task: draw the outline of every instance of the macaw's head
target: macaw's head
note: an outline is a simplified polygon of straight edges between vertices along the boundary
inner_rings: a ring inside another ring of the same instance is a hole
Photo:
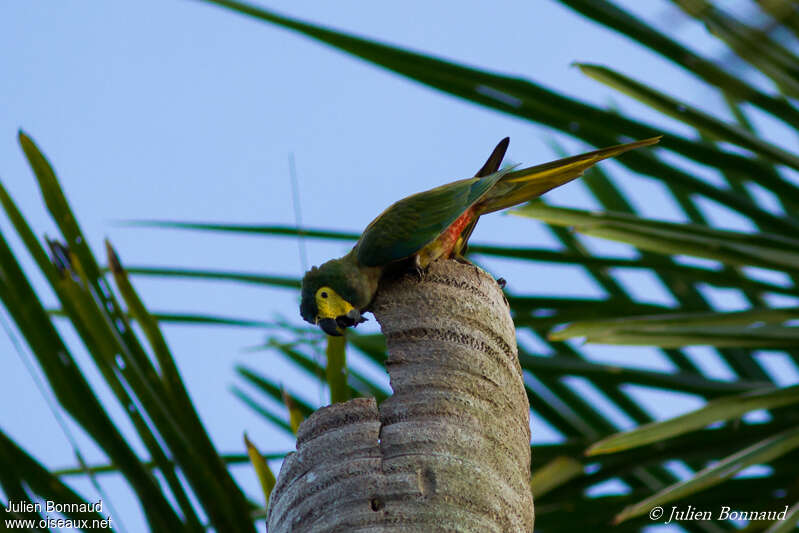
[[[362,275],[356,267],[342,258],[329,261],[318,267],[314,267],[306,273],[302,281],[300,313],[305,321],[317,325],[330,336],[342,336],[344,328],[357,325],[367,320],[361,316],[360,308],[366,306],[371,299],[371,295],[364,294],[364,285],[360,279]]]

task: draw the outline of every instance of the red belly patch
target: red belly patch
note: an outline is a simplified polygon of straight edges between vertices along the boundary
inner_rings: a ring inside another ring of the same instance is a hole
[[[438,238],[442,251],[441,256],[448,257],[452,252],[454,247],[463,231],[473,219],[473,209],[470,207],[449,226]]]

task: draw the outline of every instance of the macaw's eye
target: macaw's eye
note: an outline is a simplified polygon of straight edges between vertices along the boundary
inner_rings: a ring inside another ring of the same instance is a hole
[[[320,296],[323,298],[328,298],[328,293],[323,291],[323,292],[320,293]]]

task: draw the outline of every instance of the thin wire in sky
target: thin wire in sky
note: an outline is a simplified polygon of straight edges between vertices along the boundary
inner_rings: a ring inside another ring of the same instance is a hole
[[[298,243],[300,263],[302,270],[302,275],[308,269],[307,260],[307,254],[303,232],[301,207],[298,181],[294,156],[293,152],[289,154],[289,172],[292,188],[293,203],[296,229],[298,230]]]
[[[300,276],[302,277],[308,269],[308,264],[305,237],[303,230],[301,204],[294,154],[292,151],[289,155],[289,174],[292,187],[292,193],[295,221],[295,225],[298,233],[297,238],[300,264],[301,268]],[[319,404],[324,405],[324,383],[320,375],[319,384]],[[315,348],[314,353],[314,359],[318,367],[322,369],[321,360],[321,350]]]

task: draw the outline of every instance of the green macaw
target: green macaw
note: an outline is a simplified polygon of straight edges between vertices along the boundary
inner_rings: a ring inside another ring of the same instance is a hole
[[[515,171],[511,168],[498,170],[509,143],[509,137],[501,140],[486,162],[474,177],[460,180],[409,196],[391,205],[368,225],[351,251],[341,258],[331,260],[308,271],[302,281],[300,312],[304,320],[317,325],[330,336],[342,336],[344,328],[356,325],[366,320],[362,315],[374,298],[381,277],[388,271],[410,266],[420,271],[439,258],[462,258],[469,238],[480,216],[526,202],[576,178],[595,163],[633,149],[658,143],[660,137],[648,139],[606,148]]]

